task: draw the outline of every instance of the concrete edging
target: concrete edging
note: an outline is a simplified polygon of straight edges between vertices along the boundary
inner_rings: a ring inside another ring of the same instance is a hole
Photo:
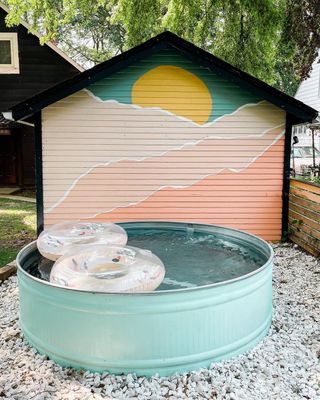
[[[22,196],[8,195],[0,195],[0,199],[1,198],[12,200],[22,201],[32,203],[36,203],[36,199]]]

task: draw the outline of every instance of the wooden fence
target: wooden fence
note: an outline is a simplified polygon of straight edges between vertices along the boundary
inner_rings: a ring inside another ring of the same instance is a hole
[[[295,179],[291,179],[290,184],[289,207],[289,238],[294,242],[310,253],[316,256],[320,256],[320,185],[305,182]]]

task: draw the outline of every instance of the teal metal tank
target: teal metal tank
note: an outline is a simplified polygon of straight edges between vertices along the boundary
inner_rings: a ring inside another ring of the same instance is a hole
[[[95,293],[54,286],[34,271],[41,257],[34,242],[22,249],[17,258],[20,301],[20,326],[28,342],[38,350],[61,365],[97,371],[108,371],[112,373],[131,373],[150,376],[156,373],[163,376],[209,366],[212,362],[232,357],[244,353],[258,343],[268,332],[272,316],[272,267],[273,251],[269,244],[255,236],[236,230],[210,225],[167,222],[131,222],[121,224],[127,231],[130,244],[150,249],[162,259],[166,267],[166,277],[163,283],[156,291],[149,293]]]

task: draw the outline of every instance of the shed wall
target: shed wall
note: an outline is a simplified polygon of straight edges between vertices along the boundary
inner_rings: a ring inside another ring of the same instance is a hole
[[[46,225],[67,219],[89,219],[118,221],[139,220],[165,220],[206,222],[243,229],[271,240],[280,240],[281,231],[285,112],[211,71],[194,64],[171,51],[164,50],[149,58],[130,66],[44,109],[42,116],[43,128],[44,221]]]

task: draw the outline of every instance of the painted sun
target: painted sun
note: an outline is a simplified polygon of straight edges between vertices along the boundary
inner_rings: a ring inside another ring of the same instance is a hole
[[[154,68],[147,72],[138,79],[133,86],[132,91],[132,103],[141,107],[157,107],[193,121],[198,124],[203,124],[207,122],[211,114],[212,108],[212,98],[209,90],[206,84],[194,74],[180,67],[166,65]]]

